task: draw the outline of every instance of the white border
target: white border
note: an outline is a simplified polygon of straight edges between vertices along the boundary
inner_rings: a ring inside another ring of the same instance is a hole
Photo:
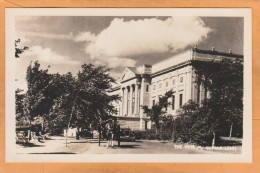
[[[252,10],[249,8],[173,8],[112,8],[32,8],[6,8],[5,28],[6,34],[6,67],[5,71],[6,87],[5,114],[6,120],[6,137],[5,141],[6,149],[6,162],[241,162],[252,163]],[[158,154],[102,154],[68,155],[68,157],[64,157],[64,155],[36,155],[16,154],[15,133],[15,96],[15,78],[13,70],[15,69],[14,57],[15,23],[15,16],[192,16],[225,17],[244,17],[244,101],[243,134],[244,134],[242,150],[242,154]]]

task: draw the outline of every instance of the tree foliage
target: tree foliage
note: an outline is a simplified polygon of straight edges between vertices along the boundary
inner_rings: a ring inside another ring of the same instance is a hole
[[[17,39],[16,41],[15,39],[15,58],[20,58],[20,53],[21,55],[24,51],[29,49],[29,47],[25,46],[23,48],[19,48],[18,45],[21,41],[21,39]]]
[[[237,125],[242,130],[243,104],[243,63],[242,59],[224,59],[218,62],[199,62],[195,61],[191,63],[195,69],[196,78],[195,82],[202,85],[205,89],[209,93],[210,97],[205,99],[200,105],[194,102],[190,102],[185,105],[179,110],[178,117],[175,122],[176,125],[177,137],[181,141],[193,143],[199,145],[215,145],[215,141],[219,133],[223,131],[229,131],[229,126],[227,127],[228,122]]]
[[[26,76],[28,91],[23,95],[19,95],[20,90],[17,90],[16,95],[17,112],[22,112],[29,120],[31,122],[35,121],[40,118],[44,123],[46,130],[54,132],[55,131],[62,132],[62,129],[70,127],[85,128],[91,124],[96,127],[106,121],[110,116],[116,112],[116,109],[112,106],[112,102],[120,99],[119,95],[108,95],[107,91],[112,87],[111,83],[115,81],[109,74],[110,69],[102,66],[95,67],[93,64],[83,64],[81,69],[75,77],[70,72],[66,74],[50,74],[47,69],[45,70],[41,69],[38,60],[28,66]]]
[[[235,58],[237,59],[223,59],[219,62],[193,62],[193,66],[195,67],[195,73],[199,76],[201,76],[201,82],[204,88],[207,88],[210,94],[209,103],[205,105],[212,111],[211,115],[215,114],[213,118],[215,119],[215,125],[217,129],[226,125],[226,122],[233,122],[231,123],[242,126],[243,106],[243,59]]]
[[[172,96],[173,92],[170,90],[171,91],[167,91],[163,96],[159,98],[159,100],[158,104],[153,105],[150,109],[148,106],[142,106],[142,108],[145,114],[147,114],[148,117],[150,117],[150,120],[155,123],[156,131],[157,133],[160,127],[160,121],[162,118],[162,114],[163,116],[166,112],[165,110],[169,105],[168,99]]]
[[[50,113],[49,119],[49,123],[52,127],[67,128],[68,126],[78,128],[87,128],[91,124],[96,127],[109,118],[116,111],[111,104],[114,100],[118,100],[120,96],[116,95],[109,96],[106,91],[111,88],[111,83],[114,82],[114,79],[110,77],[109,73],[108,73],[110,69],[101,66],[95,67],[91,64],[83,64],[81,71],[77,75],[77,77],[72,76],[70,73],[60,76],[63,84],[63,91],[61,95],[54,100],[54,103]]]
[[[16,124],[19,125],[24,125],[26,120],[27,120],[25,116],[24,117],[23,105],[23,101],[25,94],[21,92],[23,92],[23,90],[21,89],[17,89],[15,92],[15,106],[16,104],[15,108],[16,112],[15,110],[16,114]]]
[[[23,103],[24,105],[24,111],[25,115],[29,118],[30,121],[33,121],[34,118],[38,116],[42,116],[48,113],[50,108],[52,104],[52,99],[51,101],[52,94],[49,90],[49,86],[51,78],[51,74],[48,74],[48,70],[44,70],[40,69],[40,64],[36,61],[32,66],[32,63],[28,66],[26,76],[27,85],[28,89],[25,95]]]

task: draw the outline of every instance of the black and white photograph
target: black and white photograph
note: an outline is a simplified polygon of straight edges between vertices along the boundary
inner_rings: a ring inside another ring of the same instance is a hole
[[[184,9],[178,8],[157,9],[149,8],[116,9],[82,8],[77,9],[47,8],[43,9],[37,8],[19,9],[14,8],[6,10],[6,145],[6,162],[13,162],[252,162],[252,45],[251,10],[244,8],[217,9],[203,8]]]

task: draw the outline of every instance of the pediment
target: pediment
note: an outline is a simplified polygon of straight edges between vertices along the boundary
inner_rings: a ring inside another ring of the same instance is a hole
[[[121,78],[121,81],[124,81],[135,77],[136,76],[134,72],[128,68],[126,68]]]

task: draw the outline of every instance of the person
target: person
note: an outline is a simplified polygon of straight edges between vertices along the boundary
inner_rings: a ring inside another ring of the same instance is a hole
[[[111,121],[110,121],[106,124],[105,129],[106,127],[106,133],[107,143],[106,147],[108,148],[109,147],[113,147],[113,140],[114,136],[113,131],[113,125]]]

